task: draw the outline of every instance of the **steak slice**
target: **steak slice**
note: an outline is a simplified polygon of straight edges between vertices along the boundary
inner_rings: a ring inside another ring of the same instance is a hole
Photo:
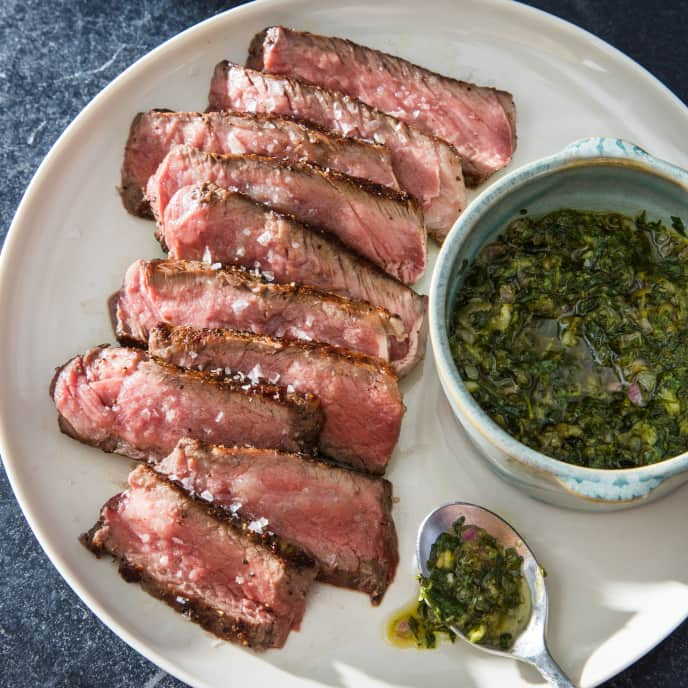
[[[121,176],[121,193],[124,205],[130,213],[144,217],[153,217],[144,195],[146,183],[174,144],[188,144],[205,151],[221,154],[241,154],[252,153],[298,161],[307,161],[398,190],[399,186],[392,168],[390,156],[384,147],[369,142],[336,136],[288,119],[265,115],[218,112],[203,114],[191,112],[152,111],[137,114],[133,121],[126,146]]]
[[[356,301],[306,287],[269,283],[241,268],[212,265],[189,261],[139,260],[130,267],[126,274],[123,286],[111,302],[116,321],[115,330],[119,341],[145,346],[151,329],[160,323],[198,327],[226,327],[271,336],[320,341],[389,360],[389,339],[395,337],[402,340],[407,336],[398,317],[362,301]]]
[[[179,487],[142,464],[130,473],[128,490],[112,498],[103,506],[99,520],[91,530],[81,536],[81,542],[98,557],[109,553],[119,564],[120,575],[128,582],[138,582],[145,591],[161,600],[217,636],[258,650],[283,647],[291,629],[298,629],[304,612],[306,595],[317,573],[317,565],[304,551],[270,534],[251,532],[251,526],[221,509],[189,497]]]
[[[359,469],[379,474],[384,472],[399,437],[404,408],[396,377],[388,367],[374,359],[315,343],[287,342],[229,330],[198,330],[182,327],[159,326],[151,331],[148,348],[153,355],[181,367],[210,370],[219,368],[229,375],[236,375],[256,381],[260,379],[301,392],[314,394],[320,399],[324,420],[318,447],[326,455]]]
[[[409,337],[402,341],[391,340],[390,355],[399,374],[404,375],[422,358],[425,349],[427,297],[420,295],[388,275],[368,261],[349,250],[332,236],[300,224],[292,218],[255,203],[243,195],[207,183],[179,189],[170,200],[159,228],[158,237],[173,259],[207,260],[258,269],[279,283],[300,283],[371,303],[399,316]]]
[[[387,272],[405,283],[413,283],[423,275],[426,262],[426,239],[422,215],[414,200],[408,196],[374,184],[329,171],[307,163],[288,163],[276,159],[250,155],[218,156],[186,146],[174,146],[148,182],[147,193],[156,220],[160,221],[171,198],[179,188],[208,181],[220,186],[247,194],[256,201],[268,204],[276,210],[291,214],[299,220],[319,225],[334,234],[346,244],[381,267]]]
[[[267,29],[255,36],[249,50],[248,67],[282,75],[348,94],[425,132],[441,138],[455,146],[461,156],[465,178],[471,184],[476,185],[509,163],[516,145],[514,101],[510,93],[461,81],[432,72],[403,59],[339,38],[322,36],[275,26]]]
[[[216,447],[191,440],[181,440],[173,452],[154,468],[196,495],[251,521],[266,519],[270,530],[307,551],[319,563],[318,577],[321,581],[369,593],[372,604],[379,604],[395,573],[399,558],[396,530],[391,516],[392,486],[389,481],[333,466],[299,455],[268,449]]]
[[[296,117],[333,131],[339,135],[363,138],[386,146],[391,153],[394,170],[401,186],[419,200],[424,214],[426,225],[435,238],[443,239],[466,204],[466,196],[460,157],[453,146],[366,105],[357,99],[332,91],[284,77],[266,74],[226,62],[218,63],[213,76],[209,96],[209,110],[228,109]]]
[[[218,444],[268,446],[288,451],[309,451],[315,447],[322,423],[320,403],[313,395],[290,393],[270,385],[252,386],[194,371],[185,370],[152,358],[142,350],[103,346],[94,348],[74,358],[58,369],[53,379],[50,392],[56,406],[61,431],[82,442],[135,459],[161,458],[170,453],[181,436],[201,438]]]

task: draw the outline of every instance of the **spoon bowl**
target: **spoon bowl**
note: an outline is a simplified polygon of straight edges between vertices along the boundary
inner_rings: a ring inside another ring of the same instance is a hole
[[[552,685],[558,688],[571,688],[573,685],[553,659],[548,649],[546,641],[546,630],[548,610],[548,601],[543,571],[526,542],[510,524],[493,512],[477,505],[465,502],[454,502],[437,508],[428,515],[421,524],[418,533],[416,553],[419,569],[424,577],[430,574],[427,564],[431,548],[441,533],[448,532],[455,521],[463,516],[466,524],[481,527],[495,538],[506,548],[513,547],[523,560],[523,575],[529,591],[531,606],[530,618],[509,649],[504,650],[491,646],[471,642],[458,628],[451,626],[452,630],[456,635],[480,650],[526,662],[536,667],[543,677]]]

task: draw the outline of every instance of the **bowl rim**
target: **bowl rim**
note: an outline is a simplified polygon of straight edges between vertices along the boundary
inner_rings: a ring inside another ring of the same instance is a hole
[[[501,428],[482,408],[467,389],[451,355],[445,319],[445,304],[450,293],[448,276],[459,252],[484,213],[515,190],[552,173],[578,166],[616,165],[635,168],[688,190],[688,171],[654,157],[638,146],[627,141],[605,137],[594,137],[575,141],[558,153],[526,164],[500,178],[477,196],[457,220],[444,242],[437,259],[431,281],[429,297],[429,332],[437,369],[444,392],[458,411],[459,419],[463,424],[467,422],[491,444],[510,457],[530,467],[564,479],[578,482],[613,483],[621,478],[629,478],[628,482],[643,482],[655,479],[663,480],[688,469],[688,451],[656,463],[638,467],[609,469],[578,466],[549,456],[527,446]],[[575,490],[579,497],[589,496]]]

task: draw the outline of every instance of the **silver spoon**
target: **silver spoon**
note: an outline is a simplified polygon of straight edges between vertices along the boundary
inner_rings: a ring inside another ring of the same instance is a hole
[[[457,502],[438,507],[426,517],[419,528],[416,552],[419,567],[424,577],[429,575],[427,564],[432,546],[441,533],[450,531],[452,524],[461,516],[465,517],[465,523],[483,528],[505,547],[513,547],[523,559],[524,577],[530,592],[532,609],[528,623],[518,636],[510,649],[502,650],[487,645],[471,643],[458,628],[451,627],[455,634],[475,647],[490,653],[513,658],[534,665],[545,679],[556,688],[575,688],[552,657],[548,649],[545,637],[548,606],[548,600],[542,570],[522,537],[504,520],[488,509],[467,502]]]

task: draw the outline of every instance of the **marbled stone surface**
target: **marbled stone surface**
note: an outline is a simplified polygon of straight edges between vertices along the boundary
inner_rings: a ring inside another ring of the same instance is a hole
[[[115,3],[87,0],[0,0],[0,158],[5,174],[0,202],[0,244],[3,240],[26,185],[56,138],[92,97],[125,68],[160,43],[201,20],[240,3],[215,0],[121,0]],[[110,632],[75,596],[42,552],[26,523],[9,486],[4,470],[0,471],[0,687],[24,688],[139,687],[179,688],[184,685],[147,661]],[[672,89],[683,100],[688,102],[688,9],[684,0],[667,0],[652,3],[645,0],[530,0],[531,4],[582,26],[633,57]],[[684,624],[660,646],[609,683],[605,688],[678,688],[688,685],[688,622]],[[3,337],[9,336],[8,323],[1,324]]]

